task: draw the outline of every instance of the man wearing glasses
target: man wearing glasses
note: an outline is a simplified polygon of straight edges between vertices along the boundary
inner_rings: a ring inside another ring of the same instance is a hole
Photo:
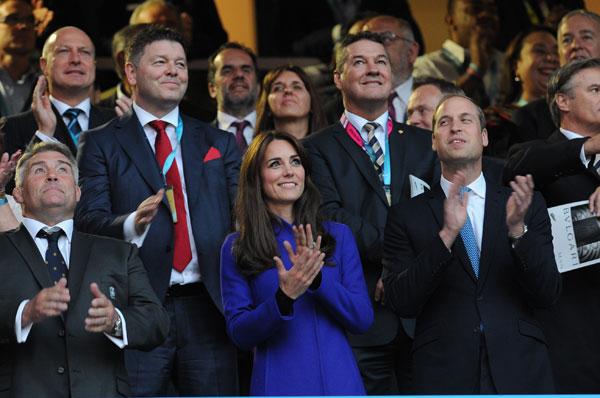
[[[36,35],[35,28],[35,20],[32,8],[29,2],[22,0],[8,0],[0,3],[0,116],[9,116],[29,109],[31,102],[31,94],[36,80],[37,72],[30,62],[31,56],[35,48]]]
[[[388,100],[388,109],[391,117],[396,121],[402,123],[406,122],[407,112],[407,104],[412,91],[413,80],[412,76],[414,64],[419,52],[419,45],[415,40],[413,32],[409,23],[399,18],[387,15],[379,15],[369,20],[362,29],[368,31],[379,33],[382,38],[389,57],[392,74],[392,85],[393,89]]]

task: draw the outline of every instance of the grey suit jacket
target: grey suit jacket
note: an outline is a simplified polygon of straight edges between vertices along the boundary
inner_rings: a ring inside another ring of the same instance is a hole
[[[74,232],[72,237],[68,283],[71,298],[68,309],[62,316],[52,317],[33,325],[26,342],[17,344],[15,334],[15,318],[19,304],[24,300],[33,298],[41,289],[51,286],[50,277],[39,251],[25,228],[21,226],[18,230],[0,235],[0,268],[5,273],[0,280],[0,389],[0,397],[93,397],[124,396],[130,393],[123,357],[123,351],[101,333],[88,333],[83,324],[92,299],[89,284],[96,281],[102,291],[122,313],[125,319],[129,348],[150,349],[162,343],[168,332],[169,318],[153,291],[135,246],[117,240]]]

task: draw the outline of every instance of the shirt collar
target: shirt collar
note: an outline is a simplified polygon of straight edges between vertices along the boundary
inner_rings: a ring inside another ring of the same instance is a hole
[[[51,102],[58,111],[60,115],[63,115],[66,110],[70,109],[75,108],[79,109],[89,118],[91,106],[91,102],[89,97],[85,99],[81,102],[75,106],[71,106],[61,101],[50,95],[49,98]]]
[[[468,51],[457,43],[447,38],[442,45],[443,50],[447,52],[450,55],[455,58],[459,65],[461,65],[464,63],[467,52]]]
[[[563,135],[569,140],[581,138],[585,138],[584,136],[572,131],[565,129],[561,127],[560,130]]]
[[[485,199],[486,191],[486,187],[485,178],[482,172],[479,177],[467,186],[474,194],[483,199]],[[451,183],[442,175],[440,179],[440,184],[447,198]]]
[[[249,122],[252,128],[255,129],[257,116],[256,111],[254,111],[248,114],[242,119],[238,119],[237,117],[233,116],[219,110],[217,114],[217,119],[218,125],[220,129],[228,129],[233,122],[245,120]]]
[[[53,228],[37,220],[31,218],[23,217],[22,222],[25,227],[32,238],[35,239],[38,233],[41,229],[48,228]],[[61,222],[55,225],[54,227],[58,227],[63,230],[69,242],[71,242],[73,231],[73,219],[69,219]]]
[[[366,119],[347,110],[344,111],[348,120],[360,133],[362,133],[364,125],[369,122],[375,122],[385,131],[386,131],[388,116],[388,112],[387,110],[374,120],[370,121]]]
[[[408,79],[396,87],[394,90],[398,96],[405,103],[403,104],[408,104],[408,101],[412,92],[413,81],[413,77],[411,75]]]
[[[178,110],[178,106],[162,117],[158,118],[145,110],[138,105],[134,101],[133,105],[133,109],[141,125],[144,126],[153,121],[158,119],[166,122],[175,127],[178,125],[179,114]]]

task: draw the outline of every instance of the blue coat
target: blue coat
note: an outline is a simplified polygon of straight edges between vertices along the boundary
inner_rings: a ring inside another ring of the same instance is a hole
[[[327,222],[324,226],[336,240],[335,253],[327,260],[334,262],[334,266],[324,266],[321,271],[322,279],[320,286],[314,290],[308,290],[294,302],[292,316],[282,316],[275,299],[279,284],[277,270],[274,266],[254,277],[245,277],[239,271],[232,253],[232,246],[239,234],[230,234],[223,244],[221,256],[221,277],[223,304],[228,334],[237,345],[244,349],[254,349],[254,363],[251,386],[251,395],[364,395],[365,391],[355,359],[345,332],[364,333],[373,322],[373,312],[366,288],[359,256],[355,241],[349,228],[342,224]],[[286,268],[292,267],[283,244],[285,239],[295,248],[292,225],[274,226],[280,256]]]

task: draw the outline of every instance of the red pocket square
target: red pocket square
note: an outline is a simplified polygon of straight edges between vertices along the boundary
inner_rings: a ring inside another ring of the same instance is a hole
[[[205,163],[212,160],[217,159],[221,157],[221,154],[219,150],[213,147],[211,147],[204,157],[203,162]]]

